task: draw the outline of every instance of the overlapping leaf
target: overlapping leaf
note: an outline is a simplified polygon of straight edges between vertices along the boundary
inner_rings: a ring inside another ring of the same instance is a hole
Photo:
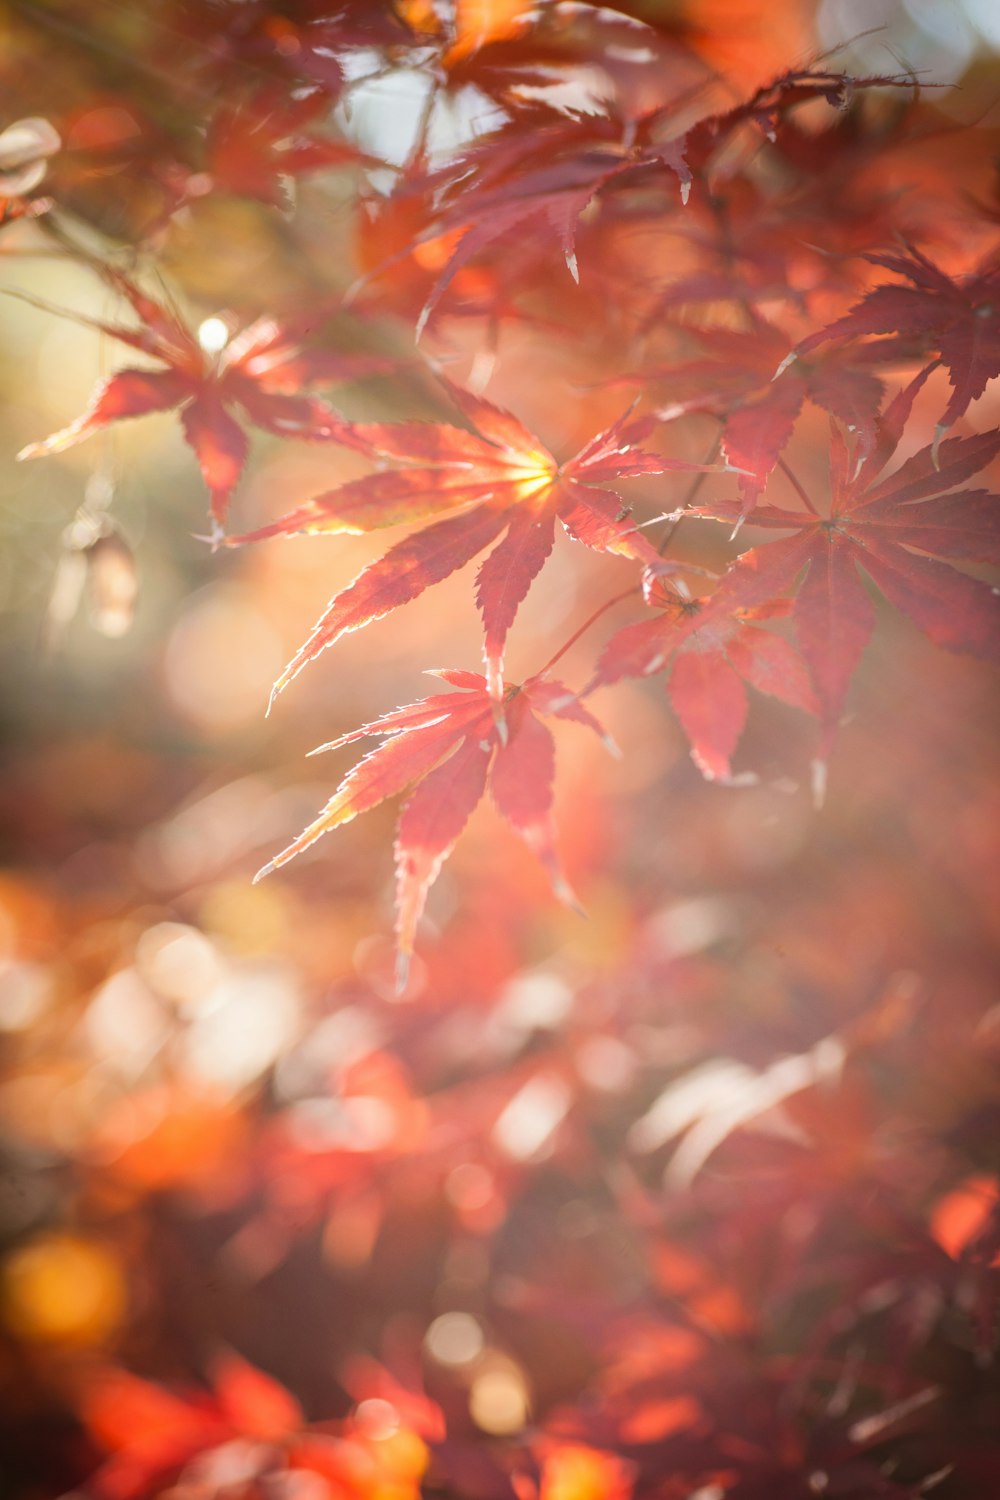
[[[698,341],[705,348],[705,358],[646,372],[644,378],[668,383],[676,402],[660,414],[666,418],[695,411],[713,411],[725,419],[721,449],[731,466],[742,471],[739,482],[745,515],[750,512],[790,439],[802,406],[808,400],[838,418],[856,435],[862,453],[871,447],[884,386],[872,368],[878,361],[866,351],[828,351],[827,357],[791,358],[788,338],[772,325],[759,319],[751,332],[709,328],[697,330]]]
[[[294,1397],[272,1378],[229,1351],[216,1360],[213,1395],[198,1390],[188,1395],[176,1394],[113,1366],[93,1371],[81,1400],[81,1415],[89,1431],[110,1456],[92,1478],[89,1493],[104,1500],[138,1500],[147,1495],[161,1492],[194,1458],[230,1442],[248,1439],[260,1444],[286,1441],[302,1427],[303,1415]]]
[[[734,609],[726,597],[684,600],[658,590],[655,595],[661,610],[655,617],[625,626],[612,637],[602,654],[590,689],[632,676],[646,676],[669,668],[668,696],[688,739],[695,762],[707,779],[731,779],[731,760],[749,713],[746,684],[811,713],[818,707],[803,662],[791,643],[757,622],[787,615],[792,602],[778,599],[750,608]]]
[[[288,207],[289,199],[285,180],[363,160],[362,154],[350,143],[316,131],[330,108],[327,92],[318,87],[287,98],[276,88],[261,89],[249,98],[222,105],[211,121],[206,144],[206,166],[215,185],[225,191],[256,197],[275,206]]]
[[[1000,497],[987,491],[958,488],[1000,453],[1000,430],[950,440],[923,448],[886,477],[879,477],[898,444],[919,379],[892,402],[879,426],[875,450],[859,465],[836,428],[831,449],[831,500],[829,514],[759,505],[753,516],[754,525],[791,534],[745,553],[734,564],[716,597],[738,608],[752,608],[795,590],[793,618],[799,643],[815,684],[829,741],[843,705],[849,682],[875,625],[875,611],[865,578],[939,645],[987,658],[1000,655],[1000,598],[994,588],[939,559],[1000,564]],[[697,513],[730,520],[739,514],[733,505],[702,506]]]
[[[344,86],[344,59],[354,50],[415,43],[416,37],[403,18],[404,4],[378,5],[366,0],[297,0],[295,6],[272,4],[265,0],[226,0],[208,7],[199,0],[173,0],[161,18],[160,38],[183,43],[177,58],[185,72],[194,72],[225,85],[231,83],[234,69],[241,78],[266,72],[280,78],[321,87],[332,101]]]
[[[481,251],[520,228],[537,223],[554,235],[573,278],[579,280],[575,237],[580,216],[597,194],[619,180],[669,172],[677,183],[681,201],[686,202],[693,178],[685,160],[683,138],[658,138],[663,111],[657,111],[640,123],[621,115],[592,115],[546,125],[527,137],[519,131],[500,132],[487,143],[479,143],[427,184],[442,203],[437,223],[438,233],[458,232],[461,237],[429,295],[418,326],[419,333],[458,270]]]
[[[839,73],[787,73],[727,112],[707,114],[692,126],[686,124],[690,103],[686,98],[638,111],[628,96],[588,113],[541,125],[528,135],[516,122],[482,138],[420,186],[437,200],[435,232],[461,235],[424,308],[418,327],[422,328],[456,272],[473,257],[516,230],[535,224],[554,234],[571,273],[577,280],[576,235],[580,216],[590,203],[612,187],[646,187],[668,177],[677,185],[679,203],[686,204],[694,181],[733,136],[750,127],[756,147],[762,134],[771,137],[789,110],[818,98],[843,109],[856,90],[898,81],[887,77],[851,79]]]
[[[403,12],[425,44],[433,39],[437,51],[436,86],[453,92],[472,87],[501,106],[507,115],[527,120],[566,111],[578,108],[593,90],[625,93],[651,71],[649,64],[655,56],[662,71],[674,72],[681,49],[659,47],[656,33],[646,20],[592,0],[575,3],[533,4],[528,0],[458,0],[454,6],[432,6],[421,0],[402,0]],[[593,64],[600,57],[599,71]]]
[[[991,264],[963,279],[953,279],[913,246],[905,255],[872,255],[866,258],[904,278],[910,285],[882,284],[872,290],[843,317],[801,342],[797,351],[804,355],[825,342],[878,336],[888,352],[917,340],[923,344],[925,357],[933,357],[947,368],[953,392],[939,423],[943,430],[951,426],[1000,372],[1000,265]]]
[[[477,574],[476,595],[485,630],[485,655],[491,691],[500,694],[505,640],[518,608],[553,547],[557,521],[575,539],[593,549],[648,563],[659,562],[656,552],[629,519],[629,510],[607,486],[622,478],[705,467],[662,457],[640,447],[653,425],[651,418],[622,417],[562,464],[511,413],[449,385],[450,394],[477,432],[441,424],[361,425],[352,429],[356,440],[405,465],[396,472],[382,472],[350,482],[317,497],[271,524],[230,540],[243,543],[296,532],[363,533],[402,523],[423,523],[423,527],[395,545],[331,600],[310,636],[278,678],[273,692],[278,693],[317,655],[345,634],[384,616],[452,573],[500,539]]]
[[[556,858],[552,812],[555,747],[551,733],[539,715],[552,715],[581,722],[601,734],[597,721],[557,683],[537,677],[505,690],[502,720],[485,678],[471,672],[444,670],[435,674],[460,691],[436,695],[388,714],[321,748],[336,749],[369,736],[383,736],[383,742],[350,771],[319,817],[258,873],[257,879],[290,861],[324,834],[396,795],[408,794],[400,816],[396,837],[398,969],[399,986],[404,987],[416,931],[429,889],[488,785],[497,809],[543,863],[561,900],[573,900]]]

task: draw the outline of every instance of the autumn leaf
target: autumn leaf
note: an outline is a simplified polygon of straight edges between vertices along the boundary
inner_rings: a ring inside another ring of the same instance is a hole
[[[276,681],[271,702],[325,647],[415,598],[501,538],[476,575],[476,598],[485,630],[484,652],[491,693],[500,697],[505,640],[518,608],[552,549],[557,521],[572,538],[593,549],[648,563],[659,563],[658,554],[630,520],[628,508],[608,486],[627,477],[706,468],[646,451],[641,445],[653,426],[653,419],[624,416],[589,441],[572,459],[560,464],[517,417],[449,383],[448,393],[477,430],[472,432],[443,424],[359,425],[352,428],[355,439],[405,467],[353,480],[316,498],[257,531],[228,539],[232,545],[293,533],[364,533],[402,523],[428,523],[392,548],[330,601],[310,636]]]
[[[265,1441],[277,1441],[298,1430],[303,1425],[303,1413],[296,1399],[278,1382],[231,1351],[225,1350],[217,1355],[213,1363],[213,1384],[220,1413],[235,1431]]]
[[[534,224],[554,234],[571,276],[579,281],[576,247],[577,222],[593,198],[614,183],[669,172],[677,183],[681,202],[687,201],[692,179],[681,139],[662,138],[661,125],[668,112],[659,109],[638,122],[621,113],[599,114],[552,123],[527,135],[513,128],[480,141],[420,187],[441,205],[435,224],[436,234],[458,233],[457,243],[428,297],[417,324],[418,337],[456,273],[472,258],[512,232]]]
[[[258,319],[226,343],[217,354],[205,348],[171,308],[154,300],[120,273],[104,271],[105,278],[130,302],[141,323],[137,329],[90,319],[82,320],[160,362],[162,368],[121,368],[98,385],[85,412],[69,426],[21,450],[17,458],[24,460],[66,450],[114,421],[178,408],[186,441],[193,450],[211,496],[211,512],[216,528],[221,528],[248,454],[248,437],[230,409],[236,407],[249,422],[273,434],[360,446],[347,423],[321,398],[306,393],[313,385],[380,372],[387,363],[369,356],[335,355],[303,346],[311,321],[287,328],[268,317]]]
[[[372,5],[369,0],[343,0],[335,5],[310,0],[296,7],[238,3],[206,6],[199,0],[177,0],[171,10],[181,23],[176,35],[184,43],[183,66],[223,86],[230,85],[235,70],[239,79],[269,74],[280,78],[291,91],[298,82],[323,89],[329,101],[336,101],[345,83],[345,62],[355,50],[413,43],[416,39],[406,23],[403,0],[391,6]]]
[[[842,421],[856,437],[862,454],[871,446],[885,387],[872,368],[876,362],[868,351],[828,350],[826,357],[797,358],[788,339],[776,326],[757,318],[751,331],[710,328],[691,330],[705,351],[704,358],[647,370],[634,378],[668,385],[674,400],[659,413],[665,420],[699,411],[713,411],[725,420],[720,448],[729,465],[738,470],[743,516],[749,515],[788,443],[806,400]]]
[[[330,110],[330,97],[325,87],[298,90],[292,97],[276,87],[261,88],[249,98],[221,105],[212,119],[206,142],[206,169],[218,189],[257,198],[276,207],[288,208],[290,201],[286,180],[323,170],[365,162],[366,158],[354,145],[309,128],[323,123]]]
[[[290,861],[324,834],[393,797],[406,793],[396,836],[398,987],[404,989],[415,935],[429,889],[488,785],[497,809],[543,863],[558,897],[573,904],[573,896],[561,872],[555,850],[552,814],[555,745],[541,714],[577,721],[602,734],[599,724],[560,684],[537,677],[504,690],[502,719],[485,677],[465,671],[442,670],[435,673],[459,692],[439,694],[390,713],[320,748],[330,751],[372,735],[384,740],[349,772],[318,818],[258,873],[257,880]]]
[[[447,68],[478,50],[488,43],[517,36],[530,21],[530,14],[533,8],[528,0],[457,0],[454,13],[454,40],[442,59],[443,66]]]
[[[267,1443],[280,1442],[299,1430],[304,1418],[296,1400],[278,1382],[231,1351],[224,1351],[214,1362],[213,1392],[174,1393],[119,1368],[107,1367],[91,1372],[79,1400],[81,1417],[90,1434],[111,1454],[90,1481],[90,1493],[111,1500],[135,1500],[158,1493],[196,1457],[239,1437]]]
[[[993,264],[961,280],[953,279],[912,245],[904,255],[871,255],[865,258],[905,279],[910,285],[882,284],[870,291],[846,315],[800,342],[797,352],[801,357],[825,342],[884,336],[875,347],[890,355],[897,347],[918,339],[923,345],[925,358],[933,358],[947,368],[953,391],[938,428],[948,429],[984,391],[989,381],[1000,375],[1000,266]]]
[[[596,199],[605,205],[612,189],[645,190],[668,181],[676,208],[687,205],[693,184],[703,181],[710,165],[737,138],[748,133],[756,150],[761,139],[771,140],[796,107],[822,100],[841,112],[859,90],[903,82],[897,77],[875,76],[853,79],[844,74],[806,71],[785,73],[724,113],[707,112],[690,124],[691,103],[686,94],[650,108],[636,107],[627,87],[561,119],[545,120],[529,133],[518,118],[484,135],[441,168],[409,185],[436,206],[428,227],[433,236],[458,235],[455,247],[432,287],[417,324],[418,339],[456,273],[472,259],[516,234],[540,233],[554,236],[571,275],[580,280],[575,238],[581,216]],[[735,246],[711,296],[733,295],[732,257],[739,249]]]
[[[752,524],[791,534],[745,553],[734,563],[717,596],[736,607],[754,608],[794,589],[793,622],[818,695],[828,744],[840,714],[851,677],[875,625],[875,609],[862,576],[940,646],[992,659],[998,654],[1000,603],[995,589],[938,559],[1000,564],[999,497],[984,490],[958,489],[1000,452],[1000,430],[924,447],[885,478],[880,475],[895,451],[921,377],[895,399],[878,425],[875,449],[859,466],[837,428],[832,434],[830,511],[826,517],[814,510],[757,506]],[[730,520],[737,517],[735,506],[718,505],[696,508],[692,513]]]
[[[957,1261],[973,1247],[978,1239],[997,1217],[997,1207],[1000,1194],[996,1180],[987,1177],[969,1179],[943,1197],[934,1205],[930,1227],[931,1236],[953,1260]]]
[[[751,608],[733,609],[729,599],[701,598],[684,600],[661,589],[657,593],[658,615],[624,627],[613,636],[602,653],[588,691],[633,676],[647,676],[669,668],[668,696],[691,746],[692,756],[705,778],[731,781],[731,758],[743,730],[748,711],[746,684],[813,714],[818,706],[801,657],[790,642],[757,623],[789,614],[792,601],[776,600]]]

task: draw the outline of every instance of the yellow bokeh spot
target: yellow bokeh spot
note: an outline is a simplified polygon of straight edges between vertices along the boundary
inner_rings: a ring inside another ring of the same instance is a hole
[[[521,1430],[529,1419],[530,1405],[528,1391],[518,1369],[504,1361],[476,1376],[471,1385],[469,1396],[469,1408],[472,1419],[481,1430],[499,1436],[511,1435]]]
[[[12,1253],[2,1270],[3,1318],[15,1334],[28,1341],[99,1344],[115,1331],[124,1316],[126,1298],[122,1272],[116,1260],[102,1247],[72,1235],[54,1234],[38,1238]]]
[[[272,954],[287,936],[289,921],[289,910],[287,897],[280,887],[263,885],[254,886],[245,881],[215,883],[202,903],[199,913],[200,922],[206,931],[224,940],[229,947],[242,954]]]
[[[388,1437],[378,1440],[377,1449],[380,1461],[395,1481],[417,1481],[427,1469],[429,1458],[427,1446],[417,1433],[405,1428],[400,1428]]]
[[[540,1500],[627,1500],[632,1493],[628,1466],[613,1455],[576,1445],[568,1445],[557,1448],[548,1455],[544,1464]]]

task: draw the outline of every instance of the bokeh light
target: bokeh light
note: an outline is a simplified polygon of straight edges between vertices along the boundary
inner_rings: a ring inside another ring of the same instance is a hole
[[[97,1244],[68,1234],[45,1235],[29,1241],[8,1258],[3,1268],[2,1289],[4,1318],[9,1329],[30,1342],[63,1342],[99,1345],[115,1332],[125,1313],[126,1296],[122,1272],[114,1257]]]

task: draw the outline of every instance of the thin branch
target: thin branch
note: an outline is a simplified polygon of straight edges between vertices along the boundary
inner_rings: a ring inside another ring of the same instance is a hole
[[[696,474],[690,484],[679,509],[686,510],[692,505],[708,475],[706,471],[702,470]],[[671,542],[683,517],[672,512],[673,518],[659,544],[657,549],[662,557]],[[721,448],[722,434],[720,429],[701,461],[705,465],[712,464],[718,456]]]
[[[551,669],[595,622],[598,618],[615,605],[626,598],[641,593],[639,586],[632,586],[609,599],[599,606],[565,643],[536,675],[540,677],[546,675]]]
[[[811,514],[818,517],[819,513],[800,481],[783,458],[778,459],[779,466],[792,485],[800,499]]]

